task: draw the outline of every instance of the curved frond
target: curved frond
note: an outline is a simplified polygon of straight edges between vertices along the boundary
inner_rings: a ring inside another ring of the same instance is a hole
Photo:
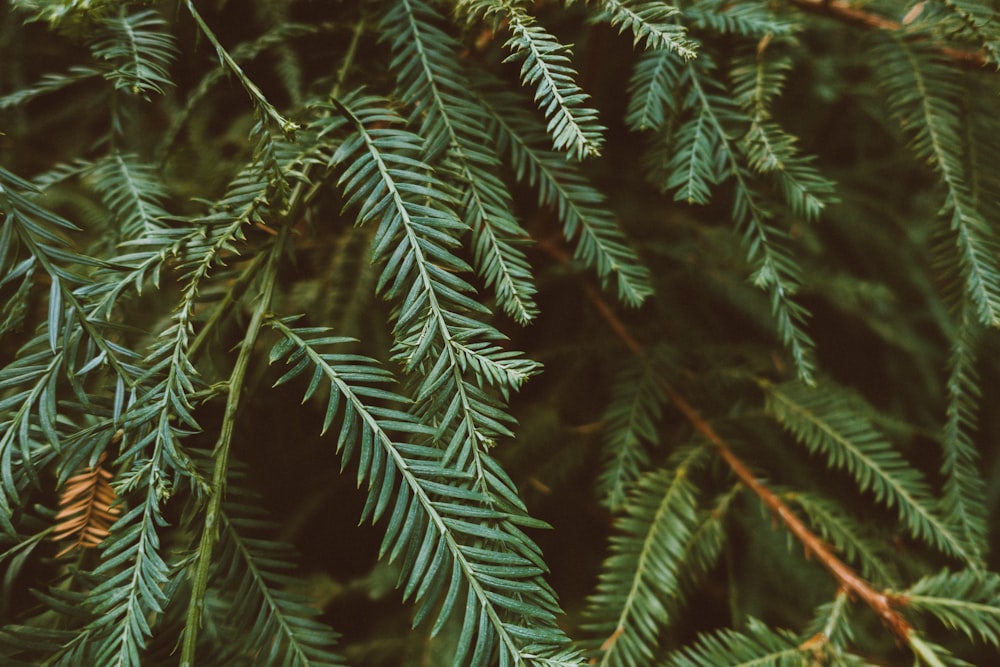
[[[808,649],[800,648],[794,637],[789,632],[772,630],[759,620],[750,617],[746,633],[729,630],[723,630],[711,635],[702,635],[695,645],[672,654],[664,664],[668,667],[767,667],[800,667],[809,654]]]
[[[682,71],[679,60],[668,51],[659,50],[643,53],[636,63],[629,81],[629,98],[625,121],[633,131],[665,129],[669,116],[676,112],[681,105],[677,99]]]
[[[453,252],[459,243],[456,236],[466,229],[453,212],[450,191],[419,158],[420,142],[417,136],[395,127],[401,120],[376,99],[350,100],[353,110],[340,106],[355,126],[355,133],[339,147],[332,161],[347,166],[338,181],[348,197],[348,206],[360,206],[359,221],[381,220],[373,245],[373,258],[384,263],[376,290],[400,303],[394,311],[395,356],[409,373],[419,369],[424,373],[416,390],[417,410],[425,422],[436,424],[436,436],[445,444],[448,459],[464,470],[470,470],[480,484],[490,487],[488,473],[479,457],[497,437],[510,435],[511,418],[506,414],[502,400],[538,370],[538,364],[496,344],[504,336],[479,319],[490,311],[471,296],[475,291],[461,275],[470,267]]]
[[[1000,321],[1000,242],[972,194],[964,160],[966,147],[961,126],[960,103],[962,92],[949,63],[925,47],[898,39],[886,39],[873,52],[881,64],[878,70],[892,112],[900,120],[909,136],[912,150],[936,169],[947,192],[941,213],[948,217],[967,291],[976,308],[980,321],[987,326],[996,326]]]
[[[91,48],[96,59],[109,61],[114,67],[103,76],[114,82],[115,87],[137,95],[146,95],[151,92],[163,95],[165,88],[173,86],[168,70],[178,52],[172,35],[164,30],[168,24],[153,10],[146,10],[119,17],[101,19],[102,28]]]
[[[260,498],[232,479],[227,486],[227,496],[218,519],[220,536],[219,553],[214,559],[215,575],[210,582],[210,591],[224,603],[207,613],[222,615],[213,620],[226,629],[239,654],[255,660],[267,656],[280,656],[281,664],[291,667],[339,667],[345,663],[334,651],[337,635],[315,617],[321,612],[294,590],[295,553],[290,548],[272,537],[279,527],[259,506]]]
[[[461,206],[464,224],[471,230],[473,252],[477,271],[496,293],[499,304],[506,313],[522,324],[529,323],[538,312],[533,297],[536,291],[529,264],[521,247],[528,236],[513,214],[513,199],[498,175],[499,160],[489,151],[490,140],[486,132],[487,118],[471,91],[470,83],[460,67],[459,46],[456,40],[435,25],[440,18],[430,6],[418,0],[401,0],[391,7],[381,23],[383,38],[392,44],[394,55],[392,66],[398,77],[403,100],[414,107],[412,123],[421,127],[425,157],[431,164],[443,157],[445,168],[456,173],[463,182]]]
[[[166,590],[170,575],[170,568],[165,560],[159,532],[166,524],[161,504],[170,495],[169,484],[162,476],[164,447],[159,446],[150,459],[139,460],[116,487],[122,494],[126,488],[139,488],[138,502],[111,526],[111,537],[102,542],[102,561],[92,574],[100,583],[88,593],[87,603],[94,615],[94,619],[83,631],[80,636],[95,647],[95,663],[112,667],[140,667],[144,650],[152,635],[151,619],[158,614],[162,614],[168,601]]]
[[[637,256],[612,213],[608,210],[605,197],[585,176],[576,165],[559,154],[541,146],[540,140],[544,133],[535,121],[516,100],[508,96],[485,94],[490,112],[492,133],[502,152],[509,155],[518,179],[538,189],[539,202],[554,209],[563,224],[563,235],[568,240],[576,240],[575,257],[595,268],[605,285],[612,277],[616,278],[619,299],[628,305],[639,306],[652,292],[648,270]]]
[[[758,39],[788,35],[794,30],[794,23],[774,12],[775,6],[765,1],[757,0],[735,3],[724,0],[696,0],[683,8],[683,22],[697,28],[712,30],[719,33],[750,37]]]
[[[947,397],[946,418],[941,437],[943,456],[941,472],[944,477],[941,509],[944,517],[955,525],[979,561],[987,549],[986,484],[980,469],[979,456],[973,439],[981,397],[980,380],[976,366],[978,341],[981,325],[970,312],[972,306],[963,298],[959,314],[959,327],[953,338],[949,373],[946,385]]]
[[[51,73],[44,75],[34,84],[28,87],[23,87],[6,95],[0,96],[0,110],[11,109],[28,103],[35,99],[48,93],[62,90],[79,82],[88,80],[103,74],[101,69],[85,66],[73,66],[63,73],[55,74]]]
[[[672,161],[673,174],[667,183],[696,202],[707,199],[710,184],[732,177],[735,189],[732,216],[743,237],[749,259],[756,268],[751,281],[769,294],[778,334],[782,342],[790,351],[800,378],[807,382],[813,381],[815,363],[812,358],[813,340],[805,328],[810,314],[794,297],[801,283],[799,263],[788,247],[788,231],[773,224],[774,215],[753,180],[740,148],[731,137],[750,121],[745,113],[725,94],[721,84],[710,75],[713,64],[702,57],[697,68],[689,62],[686,66],[696,120],[689,121],[688,135],[681,136],[691,148]]]
[[[322,352],[318,348],[345,342],[322,329],[293,329],[279,319],[271,322],[283,337],[271,352],[272,361],[284,360],[292,368],[277,380],[280,384],[302,374],[312,376],[305,395],[308,399],[323,382],[330,387],[323,428],[341,422],[336,445],[345,462],[358,456],[358,480],[367,484],[368,496],[362,519],[387,522],[380,553],[392,560],[402,558],[401,584],[404,597],[416,603],[415,623],[435,618],[432,633],[436,633],[452,615],[461,615],[462,630],[453,664],[457,666],[514,665],[583,665],[566,647],[566,637],[554,624],[559,610],[554,594],[542,578],[544,571],[536,546],[517,526],[536,524],[517,509],[503,510],[467,476],[450,468],[440,449],[413,443],[432,435],[434,430],[407,413],[368,403],[402,403],[406,400],[384,387],[393,381],[392,375],[362,356]],[[483,461],[492,474],[503,474],[493,462]]]
[[[605,437],[602,451],[604,462],[598,481],[598,492],[611,511],[621,510],[626,502],[626,490],[650,464],[648,449],[659,444],[658,423],[666,399],[659,384],[658,366],[644,361],[641,365],[627,366],[621,370],[613,385],[611,398],[603,417]]]
[[[615,523],[620,533],[612,537],[610,554],[604,566],[596,592],[590,600],[589,615],[595,619],[588,627],[606,638],[600,649],[599,662],[601,666],[640,667],[651,663],[658,643],[658,634],[669,620],[671,607],[680,596],[682,581],[689,573],[681,570],[697,521],[695,489],[688,476],[705,452],[697,448],[678,455],[676,468],[647,474],[640,478],[629,495],[624,515]]]
[[[680,12],[678,8],[663,2],[640,0],[603,0],[597,19],[607,21],[621,32],[628,30],[633,34],[634,44],[644,43],[646,49],[652,50],[661,49],[671,51],[685,59],[694,58],[697,54],[697,43],[686,35],[686,29],[675,21]]]
[[[978,639],[994,646],[1000,646],[1000,575],[993,572],[960,571],[952,572],[946,570],[937,574],[923,578],[901,594],[906,605],[911,609],[934,616],[947,627],[960,631],[973,640]]]
[[[115,240],[121,241],[154,234],[163,226],[163,219],[169,215],[163,207],[167,192],[155,168],[151,165],[140,162],[135,154],[124,154],[114,151],[105,159],[97,163],[88,171],[88,175],[93,181],[93,186],[116,219]]]
[[[846,470],[854,477],[861,491],[871,490],[878,501],[897,511],[900,519],[911,534],[950,555],[967,560],[972,559],[968,546],[954,528],[939,516],[937,503],[920,471],[908,463],[878,430],[860,407],[860,398],[829,382],[812,389],[798,381],[779,385],[765,384],[768,412],[812,452],[825,455],[830,466]]]
[[[511,53],[504,62],[521,62],[520,78],[523,85],[533,90],[534,101],[547,119],[546,131],[556,151],[565,151],[572,159],[582,159],[600,154],[605,128],[599,124],[597,111],[587,106],[590,96],[583,91],[576,82],[577,75],[569,55],[569,49],[528,14],[520,0],[467,0],[461,3],[461,10],[471,17],[482,17],[505,23],[510,36],[504,45]]]

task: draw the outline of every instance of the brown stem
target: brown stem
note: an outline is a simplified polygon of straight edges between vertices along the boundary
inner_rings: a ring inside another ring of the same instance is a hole
[[[897,31],[904,29],[904,24],[871,12],[861,7],[855,6],[844,0],[789,0],[790,4],[810,13],[836,19],[847,24],[867,29]],[[972,68],[980,67],[986,64],[985,55],[981,52],[966,51],[944,47],[939,47],[938,52],[962,66]]]
[[[660,387],[693,428],[713,445],[722,460],[727,464],[743,485],[755,494],[784,525],[803,546],[807,556],[815,558],[835,579],[841,588],[870,607],[890,630],[903,642],[909,643],[910,624],[893,606],[894,598],[879,591],[835,555],[827,544],[807,527],[781,499],[755,477],[752,471],[732,450],[717,432],[679,392],[661,378]],[[636,356],[645,358],[646,352],[593,284],[581,281],[587,298],[597,310],[618,339]],[[563,248],[550,241],[538,241],[538,247],[563,264],[569,264],[572,260]]]

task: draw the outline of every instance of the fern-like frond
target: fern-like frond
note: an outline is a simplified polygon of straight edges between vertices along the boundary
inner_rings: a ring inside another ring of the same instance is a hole
[[[160,504],[170,495],[168,480],[163,477],[163,447],[158,447],[151,458],[138,461],[116,487],[123,491],[127,487],[141,489],[135,506],[124,513],[111,528],[111,536],[102,543],[101,563],[92,574],[100,583],[89,592],[86,602],[96,618],[81,632],[82,641],[95,647],[95,663],[112,667],[140,667],[144,650],[152,635],[152,623],[156,615],[162,614],[168,601],[165,591],[171,571],[165,560],[159,532],[167,523]]]
[[[509,15],[512,36],[505,45],[513,52],[508,61],[521,62],[520,75],[525,86],[534,88],[535,101],[543,112],[548,122],[546,129],[556,150],[567,152],[571,158],[581,159],[599,154],[603,143],[604,127],[599,124],[596,110],[583,106],[590,98],[574,82],[575,77],[566,48],[521,10]]]
[[[475,292],[461,274],[470,270],[467,264],[453,252],[464,226],[452,211],[450,191],[419,158],[421,144],[417,136],[393,126],[401,121],[377,99],[350,101],[353,110],[342,107],[357,129],[338,149],[332,161],[347,166],[339,180],[348,198],[348,206],[359,205],[359,222],[381,221],[373,245],[373,259],[385,262],[377,287],[380,293],[399,302],[395,312],[396,357],[409,373],[421,368],[424,373],[416,393],[417,408],[427,423],[435,423],[450,459],[457,456],[460,468],[472,465],[480,482],[486,482],[486,472],[477,460],[479,451],[500,436],[510,435],[510,421],[500,400],[539,369],[536,363],[496,345],[503,335],[478,319],[490,311],[470,296]]]
[[[680,596],[681,580],[688,575],[679,569],[695,528],[697,519],[695,489],[688,476],[706,451],[695,448],[677,456],[677,464],[674,468],[647,474],[640,478],[629,495],[624,515],[615,523],[619,533],[612,538],[610,554],[604,566],[597,589],[590,601],[590,616],[595,619],[589,628],[604,637],[598,664],[603,666],[638,667],[649,664],[655,655],[659,633],[669,620],[671,604]]]
[[[893,38],[883,41],[873,53],[881,64],[878,71],[891,111],[900,121],[911,140],[910,145],[918,157],[935,167],[947,191],[941,214],[948,216],[968,294],[976,306],[979,319],[990,327],[1000,322],[1000,242],[971,194],[964,158],[966,148],[960,123],[961,87],[953,76],[952,65],[926,46]]]
[[[948,554],[971,562],[973,558],[968,546],[952,526],[939,515],[937,503],[920,471],[906,461],[870,420],[860,398],[826,380],[815,389],[797,381],[778,385],[764,383],[767,411],[802,444],[813,453],[823,454],[831,467],[845,469],[851,474],[862,491],[871,490],[878,501],[896,510],[902,522],[913,536]]]
[[[101,21],[102,30],[97,33],[92,49],[94,57],[112,64],[112,69],[103,76],[114,83],[116,89],[122,89],[136,95],[146,95],[151,92],[163,95],[164,89],[173,85],[168,70],[178,52],[172,35],[164,30],[168,26],[155,10],[145,10],[120,17],[106,18]]]
[[[649,466],[648,447],[659,445],[658,422],[666,399],[659,384],[661,368],[644,360],[641,364],[626,366],[620,372],[614,383],[610,401],[604,415],[604,435],[602,471],[598,479],[598,493],[611,511],[622,510],[626,501],[626,490]]]
[[[37,263],[31,256],[12,266],[9,271],[4,272],[7,263],[0,257],[0,272],[3,276],[0,280],[0,290],[6,290],[10,297],[0,307],[0,340],[7,333],[22,329],[28,312],[28,297],[34,286],[34,273]],[[0,247],[9,246],[0,238]],[[11,292],[8,288],[16,283],[16,288]]]
[[[749,166],[758,173],[770,176],[775,180],[794,214],[804,220],[811,221],[817,219],[824,208],[833,201],[834,183],[817,172],[811,157],[800,155],[796,145],[797,139],[771,120],[770,106],[774,98],[781,93],[791,63],[787,58],[772,55],[776,49],[772,46],[763,51],[746,49],[737,59],[730,72],[734,85],[733,96],[752,122],[742,141]]]
[[[528,236],[513,215],[513,201],[506,187],[496,174],[499,162],[489,149],[490,140],[486,132],[487,118],[471,91],[470,83],[461,68],[458,41],[436,26],[441,19],[430,6],[418,0],[402,0],[392,5],[381,24],[382,36],[393,45],[392,69],[397,73],[403,100],[414,107],[412,123],[420,125],[427,160],[433,164],[444,155],[446,168],[459,176],[463,184],[461,206],[464,222],[471,231],[476,270],[496,293],[499,304],[506,313],[524,325],[538,313],[533,298],[536,291],[528,262],[520,246]]]
[[[508,154],[518,179],[538,189],[540,204],[554,208],[563,225],[563,233],[567,240],[576,239],[575,257],[594,267],[605,286],[612,277],[616,278],[619,299],[628,305],[639,306],[652,292],[648,270],[637,256],[612,213],[608,210],[605,198],[588,180],[576,165],[557,153],[543,147],[540,142],[545,133],[514,97],[485,93],[492,121],[491,129],[502,152]]]
[[[972,640],[978,639],[1000,648],[1000,577],[997,573],[967,570],[955,572],[945,570],[935,575],[925,577],[900,594],[900,598],[908,608],[934,616],[948,628],[960,631]]]
[[[682,124],[674,135],[674,153],[667,166],[670,175],[663,187],[675,191],[674,196],[675,201],[681,201],[691,204],[707,205],[711,199],[712,189],[728,176],[728,165],[719,158],[725,156],[726,149],[712,121],[712,116],[704,108],[696,111],[693,116]]]
[[[898,581],[898,576],[887,565],[888,560],[887,555],[865,528],[864,524],[846,514],[838,504],[816,494],[805,491],[785,492],[782,497],[789,505],[801,508],[809,522],[820,536],[834,546],[846,562],[858,564],[862,576],[878,585],[890,585]]]
[[[686,36],[686,29],[675,21],[680,12],[678,8],[663,2],[642,0],[603,0],[600,13],[596,16],[597,20],[605,20],[621,32],[631,31],[636,47],[641,41],[648,50],[664,49],[675,53],[686,60],[697,56],[697,42]]]
[[[39,97],[51,92],[60,91],[77,83],[95,78],[103,74],[103,70],[97,68],[85,66],[73,66],[63,73],[55,74],[51,73],[44,75],[33,85],[24,87],[0,97],[0,110],[9,109],[26,104]]]
[[[599,155],[604,139],[604,127],[599,124],[597,110],[585,106],[591,98],[576,83],[577,74],[572,64],[568,47],[563,45],[528,13],[520,0],[466,0],[460,3],[460,10],[470,19],[486,18],[498,24],[504,23],[510,36],[504,45],[511,53],[504,62],[521,62],[520,77],[523,85],[532,89],[535,102],[546,118],[548,134],[556,151],[565,151],[573,160]]]
[[[812,358],[813,340],[805,328],[810,313],[793,298],[801,282],[799,264],[787,246],[788,232],[773,223],[774,214],[754,182],[739,145],[731,138],[747,127],[749,118],[725,93],[723,86],[712,76],[713,62],[699,57],[697,68],[691,63],[686,64],[694,117],[676,139],[680,147],[670,165],[672,173],[667,183],[678,191],[674,198],[685,196],[693,202],[707,201],[711,185],[725,178],[733,178],[735,188],[732,216],[743,237],[749,259],[756,268],[751,281],[768,294],[779,337],[791,353],[800,378],[807,382],[812,382],[815,363]]]
[[[749,618],[746,632],[722,630],[710,635],[703,634],[694,645],[672,654],[665,663],[666,667],[780,667],[801,667],[809,655],[808,650],[800,648],[794,636],[786,631],[774,631],[757,619]]]
[[[74,290],[83,279],[77,270],[104,266],[103,264],[77,252],[65,235],[79,230],[75,225],[34,202],[37,191],[33,185],[0,168],[0,216],[4,219],[0,236],[0,259],[12,262],[23,253],[29,255],[13,271],[40,269],[49,279],[47,316],[38,336],[31,338],[19,351],[16,359],[0,373],[0,389],[6,394],[0,402],[0,419],[4,425],[0,438],[0,509],[9,509],[8,498],[18,498],[18,487],[28,481],[38,485],[35,462],[59,447],[60,436],[56,429],[60,383],[65,376],[78,391],[83,378],[104,363],[116,372],[119,387],[131,384],[135,377],[128,365],[133,356],[103,336],[101,323],[88,320],[89,313]],[[10,529],[9,512],[4,512],[0,524]]]
[[[758,173],[771,176],[777,183],[786,201],[795,215],[806,221],[816,220],[827,205],[834,202],[834,183],[820,174],[814,166],[812,156],[801,156],[796,145],[796,138],[788,134],[777,125],[769,122],[759,123],[754,122],[743,141],[749,164]]]
[[[213,558],[214,574],[210,582],[210,591],[223,603],[207,612],[221,617],[211,619],[231,634],[222,640],[232,642],[236,653],[253,662],[279,663],[291,667],[343,666],[342,659],[333,651],[338,635],[315,618],[320,612],[294,590],[295,555],[291,548],[272,537],[279,527],[259,506],[262,498],[247,490],[238,479],[227,484],[227,494],[218,519],[219,533],[219,554]]]
[[[779,337],[791,353],[799,377],[808,384],[814,382],[815,364],[812,352],[815,346],[812,338],[805,328],[809,318],[809,311],[794,298],[801,283],[801,268],[788,247],[788,232],[771,224],[772,213],[763,203],[761,195],[752,188],[749,175],[736,166],[734,175],[737,181],[733,212],[734,219],[743,226],[744,239],[748,249],[748,256],[757,267],[751,279],[755,285],[768,293]]]
[[[294,329],[280,319],[271,321],[283,338],[271,352],[272,361],[284,360],[291,368],[277,382],[282,383],[302,374],[311,377],[305,396],[309,399],[322,384],[329,384],[324,429],[339,421],[337,447],[345,463],[358,456],[358,480],[369,488],[362,520],[387,521],[380,554],[394,560],[402,558],[401,584],[404,597],[416,601],[416,623],[435,617],[432,635],[451,617],[460,614],[462,626],[453,665],[583,665],[566,646],[566,638],[553,622],[559,609],[553,593],[541,577],[544,571],[536,546],[517,526],[537,523],[519,512],[502,511],[494,500],[480,492],[473,480],[448,468],[441,450],[411,442],[433,435],[434,430],[399,409],[369,404],[401,404],[406,400],[386,388],[393,376],[368,358],[319,350],[346,341],[320,329]],[[483,454],[484,465],[493,476],[504,473]]]
[[[759,39],[789,35],[794,29],[794,23],[776,14],[774,6],[767,2],[758,0],[734,3],[723,0],[697,0],[683,6],[683,24],[702,29],[707,29],[723,34],[750,37]]]
[[[112,473],[103,464],[105,458],[103,454],[94,466],[75,475],[67,480],[60,495],[60,509],[55,518],[57,522],[52,539],[56,541],[72,540],[57,553],[58,558],[76,549],[97,547],[110,533],[110,527],[121,514],[120,508],[116,504],[116,495],[110,484]]]
[[[169,215],[163,206],[167,193],[160,176],[153,165],[142,163],[136,155],[114,152],[93,166],[87,175],[93,180],[93,187],[115,219],[114,238],[116,242],[154,235],[164,224],[163,219]]]
[[[18,255],[12,244],[18,244],[30,257],[32,264],[49,277],[48,315],[45,325],[49,347],[54,356],[61,356],[60,346],[73,352],[65,356],[70,381],[78,388],[78,380],[101,364],[109,365],[122,381],[131,384],[134,376],[126,361],[133,354],[109,340],[103,333],[104,323],[91,320],[89,311],[77,292],[77,286],[87,282],[80,271],[106,268],[106,263],[79,252],[66,235],[82,230],[73,223],[36,203],[33,198],[39,193],[35,186],[0,167],[0,214],[4,219],[3,231],[0,236],[0,262]],[[73,326],[63,326],[71,321]]]
[[[42,420],[54,425],[56,418],[56,387],[65,362],[62,354],[52,354],[47,345],[47,336],[43,334],[34,338],[20,350],[17,358],[0,370],[0,390],[5,391],[0,404],[0,417],[3,429],[0,433],[0,511],[0,523],[7,533],[16,534],[11,520],[13,509],[10,503],[19,501],[21,492],[29,483],[39,486],[37,466],[52,446],[51,440],[42,433],[38,423]]]
[[[978,342],[981,326],[970,311],[972,307],[964,297],[958,315],[958,327],[952,342],[950,369],[946,385],[947,399],[946,418],[941,437],[943,456],[941,471],[944,478],[941,508],[944,517],[957,527],[972,552],[980,559],[987,549],[986,486],[979,464],[979,456],[974,440],[981,395],[978,372],[976,367]]]
[[[665,128],[668,118],[681,107],[678,92],[682,74],[681,62],[668,51],[659,50],[644,52],[636,63],[629,81],[629,97],[625,120],[630,129],[638,131],[647,130],[661,130]]]

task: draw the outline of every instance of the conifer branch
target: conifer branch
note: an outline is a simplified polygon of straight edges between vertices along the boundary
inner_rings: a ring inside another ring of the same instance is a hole
[[[185,0],[185,5],[201,31],[213,46],[222,65],[234,74],[251,99],[254,107],[261,116],[270,119],[284,134],[291,136],[299,128],[297,124],[286,118],[271,104],[260,89],[245,73],[243,69],[237,61],[223,46],[213,31],[195,7],[193,0]]]
[[[877,590],[867,581],[854,572],[852,568],[838,558],[824,541],[811,531],[783,500],[757,478],[747,465],[733,451],[726,442],[682,395],[661,377],[660,387],[693,428],[708,441],[736,476],[785,526],[802,545],[806,554],[821,564],[844,589],[870,607],[897,638],[908,643],[913,628],[896,608],[896,601],[890,596]],[[646,351],[596,289],[584,281],[582,287],[588,299],[603,318],[609,327],[630,352],[641,358],[646,358]],[[550,243],[539,243],[540,247],[561,263],[569,264],[569,257],[563,249]]]
[[[852,26],[869,29],[897,32],[904,30],[905,26],[903,23],[884,17],[846,0],[787,0],[793,5],[807,12],[835,19]],[[987,59],[982,51],[974,52],[945,47],[935,47],[939,53],[962,67],[977,68],[987,64]]]
[[[198,633],[204,608],[213,550],[218,539],[221,507],[224,497],[229,464],[229,453],[247,371],[268,309],[272,300],[278,272],[277,265],[283,251],[288,234],[288,225],[283,225],[278,232],[278,236],[268,252],[268,261],[265,267],[261,292],[240,346],[240,351],[228,381],[227,398],[222,424],[213,453],[214,463],[211,493],[205,513],[203,529],[197,551],[197,558],[180,658],[180,667],[192,667],[195,663]]]

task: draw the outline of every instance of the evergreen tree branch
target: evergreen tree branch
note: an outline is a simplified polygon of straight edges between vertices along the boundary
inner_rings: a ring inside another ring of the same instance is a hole
[[[234,633],[229,639],[240,654],[259,662],[265,656],[281,656],[281,662],[288,667],[343,667],[341,659],[333,650],[338,636],[316,618],[321,612],[311,601],[289,585],[289,571],[295,569],[294,550],[272,537],[279,527],[259,506],[263,499],[241,487],[241,478],[231,467],[226,498],[217,516],[220,535],[219,551],[213,563],[213,578],[209,594],[217,597],[219,602],[218,621]]]
[[[206,509],[202,534],[198,545],[194,575],[180,657],[180,667],[194,667],[197,644],[197,637],[205,604],[205,600],[214,547],[218,539],[220,515],[229,467],[229,453],[246,375],[255,346],[272,299],[277,278],[278,261],[281,257],[288,234],[288,225],[283,225],[278,232],[278,236],[268,252],[268,260],[264,270],[261,292],[240,346],[240,351],[228,381],[227,399],[219,434],[213,453],[214,463],[211,490]]]
[[[388,519],[379,555],[392,561],[403,557],[400,579],[404,599],[414,598],[417,607],[415,625],[436,614],[432,635],[454,614],[461,617],[461,630],[453,666],[485,667],[496,656],[500,665],[524,664],[533,667],[582,667],[582,662],[567,645],[565,635],[553,624],[558,608],[554,594],[541,577],[544,570],[536,546],[516,526],[534,524],[529,518],[503,510],[464,475],[449,469],[440,449],[401,441],[390,434],[390,430],[410,439],[433,435],[433,429],[420,423],[413,415],[390,408],[366,405],[365,398],[400,403],[406,399],[382,387],[395,380],[390,373],[363,356],[321,352],[318,347],[347,342],[322,328],[293,329],[285,321],[274,319],[270,324],[285,338],[271,351],[272,362],[285,357],[291,368],[275,384],[281,384],[313,367],[305,399],[311,397],[324,379],[331,386],[323,426],[324,432],[340,416],[337,449],[346,464],[357,453],[359,484],[367,480],[368,495],[361,521]],[[483,455],[485,466],[494,472],[499,469]]]
[[[223,46],[213,31],[195,7],[193,0],[185,0],[185,5],[201,31],[213,46],[221,64],[235,76],[250,97],[256,110],[271,120],[286,135],[293,135],[299,126],[279,113],[275,107],[269,102],[262,91],[245,73],[243,69],[237,61]]]
[[[591,601],[591,615],[596,618],[591,627],[605,636],[598,663],[600,667],[619,666],[640,667],[654,658],[658,632],[669,620],[669,609],[680,598],[682,581],[689,575],[683,568],[694,540],[698,520],[694,487],[688,477],[706,451],[696,447],[676,456],[677,466],[644,475],[633,486],[625,512],[615,524],[620,533],[612,538],[611,550],[596,592]]]
[[[563,226],[563,233],[567,241],[576,240],[575,256],[594,269],[605,285],[612,277],[616,278],[619,298],[628,305],[639,306],[652,292],[649,271],[630,245],[619,223],[608,209],[604,195],[591,183],[575,163],[566,160],[561,154],[542,146],[543,129],[512,96],[491,95],[486,91],[482,100],[488,109],[492,125],[491,132],[501,151],[508,154],[518,180],[537,188],[539,204],[555,209]]]
[[[512,52],[504,62],[521,62],[520,77],[523,85],[534,89],[534,100],[547,119],[546,129],[556,151],[566,151],[571,158],[578,159],[599,155],[603,144],[605,128],[599,124],[597,111],[584,105],[591,99],[574,80],[577,76],[568,53],[569,49],[563,45],[531,16],[525,9],[523,0],[466,0],[460,4],[462,10],[471,18],[481,17],[498,21],[502,19],[511,35],[504,46]]]
[[[888,40],[876,51],[882,62],[881,74],[891,110],[907,128],[914,152],[936,168],[947,192],[941,212],[949,217],[949,229],[954,236],[968,296],[977,308],[979,318],[984,325],[995,326],[1000,322],[1000,241],[983,211],[983,204],[974,197],[963,155],[967,148],[964,144],[959,109],[962,92],[938,57],[901,39]]]
[[[969,550],[961,535],[939,515],[934,497],[922,474],[899,454],[884,435],[872,424],[858,398],[849,394],[828,380],[812,388],[795,381],[776,385],[761,379],[761,385],[766,395],[766,410],[803,445],[812,452],[825,455],[829,468],[845,468],[854,478],[861,491],[871,490],[878,501],[897,511],[900,520],[914,537],[922,540],[948,554],[975,563],[976,558]]]
[[[333,162],[350,165],[340,179],[351,204],[361,202],[360,222],[381,218],[373,252],[374,259],[387,260],[376,289],[388,296],[402,299],[395,315],[396,355],[407,371],[426,370],[417,391],[417,407],[426,422],[437,424],[438,436],[446,448],[446,457],[460,468],[468,467],[484,490],[492,485],[479,455],[498,437],[510,434],[510,421],[500,400],[491,395],[481,382],[498,389],[504,397],[539,369],[536,364],[492,343],[503,335],[474,318],[489,311],[468,296],[474,289],[459,275],[469,267],[450,250],[458,243],[452,234],[464,228],[449,206],[448,189],[414,157],[420,140],[410,133],[392,128],[369,129],[365,123],[397,124],[400,119],[371,98],[352,102],[365,121],[335,99],[335,103],[356,127],[356,134],[338,149]],[[466,377],[467,368],[475,370],[481,381],[473,381]]]
[[[958,327],[952,343],[950,370],[946,385],[947,398],[946,419],[941,438],[943,457],[941,472],[944,477],[942,509],[946,517],[955,523],[973,553],[976,562],[980,563],[987,548],[988,535],[985,491],[986,485],[979,468],[979,456],[973,440],[981,398],[980,379],[976,366],[977,356],[976,351],[981,325],[970,313],[971,307],[966,298],[962,298],[958,318]]]
[[[622,510],[626,503],[626,490],[642,471],[648,468],[649,459],[648,448],[660,444],[656,423],[660,416],[665,398],[657,386],[658,364],[644,364],[640,368],[628,367],[621,372],[612,389],[612,398],[604,414],[605,434],[602,454],[606,462],[598,481],[598,490],[609,509],[614,512]]]
[[[827,544],[806,526],[786,503],[759,479],[718,433],[678,391],[661,378],[660,386],[671,402],[681,413],[696,432],[713,445],[719,456],[743,484],[784,524],[786,528],[802,545],[806,553],[820,563],[843,588],[870,607],[891,632],[902,641],[908,642],[913,627],[896,608],[896,602],[891,596],[879,591],[836,556]],[[640,358],[646,358],[645,350],[598,291],[585,281],[582,287],[588,299],[597,310],[611,330],[630,352]],[[568,264],[569,256],[560,248],[547,244],[540,246],[561,263]]]
[[[856,27],[893,32],[903,31],[905,27],[903,23],[887,18],[847,0],[787,0],[793,5],[810,13],[835,19]],[[986,55],[982,51],[974,52],[939,46],[934,48],[942,55],[963,67],[977,68],[987,63]]]
[[[672,51],[684,59],[694,58],[697,54],[697,43],[686,36],[685,28],[669,20],[680,12],[679,8],[660,2],[653,2],[613,0],[603,0],[601,13],[598,18],[607,21],[621,32],[628,30],[633,34],[634,45],[638,46],[641,41],[648,50],[664,49]]]
[[[386,40],[391,42],[394,54],[393,69],[397,71],[403,99],[414,107],[411,122],[421,127],[427,161],[432,163],[441,160],[448,171],[454,170],[463,182],[462,210],[464,222],[471,231],[473,252],[477,271],[494,291],[503,310],[521,324],[529,323],[538,312],[533,297],[536,291],[529,264],[521,247],[527,235],[513,214],[513,200],[506,186],[496,174],[500,162],[488,149],[490,140],[486,132],[488,118],[472,93],[470,84],[459,64],[457,41],[435,25],[438,18],[432,7],[417,0],[403,0],[393,5],[380,27]]]
[[[706,153],[698,162],[702,165],[711,163],[712,157],[721,153],[720,161],[729,164],[728,171],[735,181],[736,188],[733,206],[733,219],[742,230],[748,258],[757,267],[751,279],[755,285],[768,293],[779,336],[791,353],[800,378],[808,384],[812,384],[815,371],[813,356],[814,341],[804,327],[810,313],[793,298],[801,282],[799,265],[786,247],[787,232],[771,223],[774,214],[767,209],[761,197],[753,186],[747,169],[738,161],[739,149],[730,138],[725,122],[738,118],[732,102],[715,94],[707,87],[712,83],[709,78],[702,82],[702,73],[688,62],[688,78],[696,101],[696,113],[704,117],[714,137],[715,146],[707,145],[702,148]],[[700,191],[707,194],[707,185],[701,185]],[[807,211],[811,207],[802,205]]]

